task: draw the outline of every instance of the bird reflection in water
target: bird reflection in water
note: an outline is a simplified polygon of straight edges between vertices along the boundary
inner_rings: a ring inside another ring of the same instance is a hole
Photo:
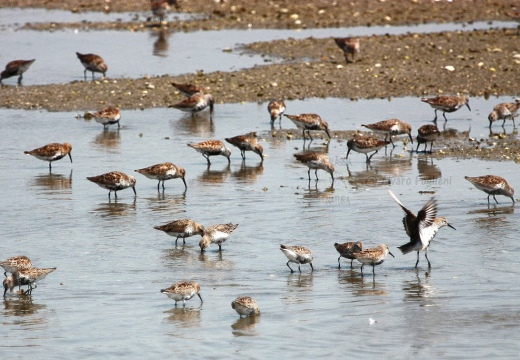
[[[118,150],[120,146],[120,141],[121,141],[119,128],[115,130],[105,130],[98,134],[93,141],[96,146],[101,147],[108,150]],[[112,151],[113,153],[117,153],[119,151]]]
[[[232,176],[244,182],[252,182],[256,181],[257,177],[262,174],[264,169],[261,161],[255,166],[247,166],[245,161],[243,159],[239,170],[233,171]]]
[[[415,269],[416,280],[404,281],[403,286],[404,300],[410,302],[414,301],[418,301],[422,302],[422,306],[433,306],[434,302],[432,297],[435,293],[435,289],[429,284],[429,282],[431,271],[426,273],[423,281],[419,275],[419,270]]]
[[[187,188],[181,194],[170,193],[164,189],[162,189],[158,192],[156,197],[150,197],[146,199],[150,202],[149,208],[153,211],[164,211],[174,209],[184,209],[186,205],[186,200]]]
[[[429,154],[425,154],[423,155],[419,155],[418,158],[417,167],[420,179],[425,181],[438,179],[442,178],[442,173],[440,169],[433,163],[433,157],[427,155]]]
[[[373,170],[373,165],[366,163],[366,169],[363,171],[352,172],[348,164],[347,163],[348,181],[351,186],[358,187],[375,187],[384,185],[388,185],[392,182],[389,178],[381,174],[377,170]]]
[[[190,114],[186,114],[179,118],[174,120],[170,120],[169,126],[175,134],[185,133],[184,134],[200,135],[200,137],[209,138],[214,138],[215,129],[213,120],[212,115],[208,112],[199,112],[196,117]]]
[[[241,318],[237,319],[231,326],[232,330],[232,334],[235,336],[255,336],[259,335],[255,328],[260,321],[261,316],[248,316]]]
[[[361,278],[361,282],[351,282],[357,288],[352,293],[353,295],[358,296],[384,296],[388,295],[388,291],[386,289],[386,285],[380,281],[376,282],[376,276],[366,276]]]
[[[201,321],[201,312],[202,302],[196,308],[188,307],[176,307],[171,309],[164,312],[167,316],[164,320],[174,324],[180,328],[193,328],[200,327]],[[176,333],[175,336],[179,336]]]
[[[168,57],[168,53],[169,45],[168,41],[169,33],[167,29],[163,27],[159,29],[155,28],[151,30],[150,35],[152,37],[157,37],[153,45],[153,55],[160,57]]]
[[[118,217],[132,215],[136,215],[136,196],[131,203],[121,202],[116,199],[111,199],[109,198],[107,203],[100,203],[98,207],[92,211],[95,213],[98,213],[102,218],[109,217]]]
[[[515,128],[508,134],[505,128],[500,128],[503,130],[500,132],[493,132],[491,128],[489,130],[489,138],[494,139],[498,138],[501,139],[515,140],[517,135],[518,135],[518,130],[519,129]]]
[[[46,317],[37,317],[33,316],[41,310],[46,308],[46,305],[36,304],[33,301],[31,295],[12,295],[16,293],[12,292],[10,296],[4,299],[4,306],[3,317],[5,322],[9,322],[7,320],[10,316],[17,317],[22,317],[26,319],[24,320],[16,319],[17,324],[22,325],[37,325],[42,324],[46,322]]]
[[[228,164],[225,168],[218,170],[213,170],[211,169],[211,165],[208,165],[206,170],[199,176],[199,180],[206,183],[221,183],[225,182],[228,177],[231,173],[231,166]]]
[[[316,199],[320,199],[325,201],[329,203],[333,200],[335,190],[333,186],[328,187],[321,190],[318,189],[318,181],[314,180],[309,180],[307,189],[303,188],[300,189],[304,190],[303,199],[313,201]]]
[[[72,169],[69,175],[65,175],[53,173],[50,170],[49,173],[45,174],[38,175],[33,178],[30,185],[45,190],[53,190],[57,191],[70,190],[72,187]]]

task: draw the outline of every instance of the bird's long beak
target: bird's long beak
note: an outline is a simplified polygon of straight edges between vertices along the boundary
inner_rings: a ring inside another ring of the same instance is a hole
[[[390,255],[395,258],[395,257],[389,250],[389,255]]]
[[[471,111],[471,109],[469,105],[470,104],[466,104],[467,108]]]
[[[132,187],[135,197],[136,196],[136,192],[135,187]]]
[[[187,185],[185,180],[183,177],[182,179],[183,183],[184,181],[185,189],[187,189]]]
[[[447,226],[455,230],[457,229],[450,224],[447,224]]]
[[[413,144],[413,138],[411,134],[409,134],[409,137],[412,144]]]
[[[72,159],[70,151],[68,155],[70,159],[71,164],[73,162]]]

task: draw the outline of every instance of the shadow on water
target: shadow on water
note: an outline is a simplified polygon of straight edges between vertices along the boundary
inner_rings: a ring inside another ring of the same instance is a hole
[[[239,336],[256,336],[260,334],[256,330],[256,326],[260,321],[260,316],[248,316],[241,318],[237,319],[231,326],[233,335],[238,337]]]
[[[375,296],[388,295],[387,286],[382,281],[377,281],[378,274],[375,276],[371,273],[366,272],[365,276],[361,276],[360,267],[355,267],[352,269],[338,271],[338,280],[340,284],[345,284],[349,286],[351,293],[355,296],[363,296],[370,295]],[[366,271],[367,267],[363,270]]]
[[[210,138],[214,137],[215,129],[213,118],[208,111],[203,111],[193,116],[189,113],[183,113],[180,118],[170,120],[169,125],[174,134],[178,135],[198,135],[205,138]],[[172,104],[186,99],[179,97],[178,101],[172,101]],[[172,109],[172,111],[176,111],[180,115],[179,111]]]
[[[442,173],[439,167],[435,165],[433,161],[433,157],[426,155],[428,154],[421,155],[418,155],[417,168],[419,174],[419,178],[424,181],[434,180],[442,178]]]
[[[185,190],[181,180],[177,179],[172,179],[174,180],[167,181],[165,185],[166,189],[160,189],[156,194],[156,196],[149,196],[143,199],[148,202],[147,208],[154,212],[165,212],[163,211],[173,212],[181,216],[187,211],[185,210],[186,204],[186,197],[187,191]],[[176,182],[178,182],[179,187],[176,187]]]
[[[366,187],[375,187],[379,186],[390,185],[391,179],[386,176],[378,173],[377,166],[374,170],[374,165],[365,162],[365,170],[358,171],[354,172],[350,170],[351,166],[347,165],[346,168],[348,175],[347,180],[349,185],[355,188]]]
[[[235,178],[241,182],[255,182],[259,176],[263,174],[263,163],[259,162],[255,165],[248,166],[246,163],[247,159],[242,161],[239,169],[231,173],[232,177]],[[248,160],[252,163],[254,161]]]

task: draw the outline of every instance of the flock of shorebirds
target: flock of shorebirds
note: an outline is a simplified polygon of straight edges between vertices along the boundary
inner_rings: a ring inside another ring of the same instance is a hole
[[[437,217],[437,203],[432,197],[416,215],[404,206],[390,190],[390,195],[404,211],[403,224],[410,241],[399,248],[403,254],[417,252],[416,268],[419,262],[419,252],[424,251],[427,262],[431,266],[427,254],[430,243],[440,228],[447,226],[453,228],[444,217]],[[371,124],[362,125],[376,134],[385,135],[384,140],[371,136],[358,134],[347,142],[347,160],[351,151],[365,154],[367,164],[381,148],[391,145],[395,147],[392,136],[407,135],[413,145],[412,129],[410,125],[398,119],[390,119]],[[217,244],[220,252],[222,245],[239,225],[235,224],[215,224],[207,228],[191,219],[181,219],[154,228],[172,236],[184,239],[196,235],[202,236],[199,245],[202,253],[212,244]],[[57,268],[35,268],[27,256],[16,256],[0,262],[5,271],[4,295],[18,286],[21,294],[30,294],[36,283]],[[431,154],[434,141],[442,134],[436,126],[437,111],[441,111],[446,122],[446,113],[451,113],[465,106],[471,111],[468,96],[439,96],[420,99],[435,109],[434,123],[421,126],[416,137],[418,153],[420,144],[425,144],[425,152],[429,141]],[[341,257],[348,259],[360,262],[362,276],[364,265],[370,265],[375,276],[375,266],[382,264],[389,255],[394,256],[385,243],[366,250],[361,242],[334,243],[338,254],[338,268],[341,268]],[[302,133],[304,140],[312,138],[311,131],[323,131],[330,140],[331,135],[328,123],[316,114],[285,115],[286,106],[283,100],[269,102],[268,107],[272,127],[277,118],[281,122],[283,116],[291,120]],[[195,114],[209,107],[210,115],[214,109],[214,97],[199,85],[171,83],[178,91],[185,95],[187,99],[168,107]],[[510,197],[514,203],[514,189],[501,177],[493,175],[466,177],[474,186],[488,194],[488,206],[490,196],[501,195]],[[136,194],[134,177],[118,171],[86,178],[92,182],[107,190],[117,198],[117,191],[129,188]],[[179,178],[183,181],[186,192],[185,171],[182,167],[166,162],[135,170],[148,178],[158,180],[157,189],[167,180]],[[308,167],[308,180],[312,180],[310,172],[314,170],[316,179],[318,170],[324,170],[330,174],[334,185],[334,166],[325,153],[310,151],[293,155],[300,162]],[[25,153],[48,162],[50,170],[53,162],[68,156],[72,163],[71,144],[52,143]],[[180,282],[160,291],[177,302],[189,300],[197,294],[202,302],[199,283],[193,282]],[[223,155],[230,162],[231,150],[220,140],[208,140],[198,143],[186,144],[201,154],[211,165],[210,156]],[[246,158],[246,151],[257,153],[263,163],[263,150],[254,132],[225,139],[230,144],[240,149],[242,160]],[[279,245],[288,260],[286,264],[293,273],[290,263],[296,263],[301,274],[301,264],[309,264],[313,272],[313,256],[310,250],[303,246],[293,246]],[[494,121],[510,119],[514,122],[514,118],[520,108],[520,99],[513,103],[502,103],[495,106],[488,118],[490,128]],[[87,80],[87,71],[101,73],[106,77],[108,67],[99,55],[76,53],[84,69],[84,76]],[[109,107],[94,113],[86,113],[107,129],[111,124],[120,127],[121,112],[117,107]],[[18,75],[18,83],[21,84],[23,74],[35,60],[13,60],[0,75],[0,82],[4,79]],[[259,308],[254,299],[246,296],[237,298],[231,305],[241,316],[259,314]],[[346,62],[353,62],[355,54],[359,52],[359,38],[335,38],[335,42],[343,50]],[[151,1],[158,6],[153,13],[161,19],[175,1]],[[21,290],[21,286],[29,286],[25,292]]]

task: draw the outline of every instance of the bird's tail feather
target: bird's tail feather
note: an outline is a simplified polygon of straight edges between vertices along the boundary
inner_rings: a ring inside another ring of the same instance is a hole
[[[407,254],[413,251],[414,251],[414,247],[415,243],[411,241],[408,243],[403,245],[398,247],[398,248],[402,253],[403,254]]]

